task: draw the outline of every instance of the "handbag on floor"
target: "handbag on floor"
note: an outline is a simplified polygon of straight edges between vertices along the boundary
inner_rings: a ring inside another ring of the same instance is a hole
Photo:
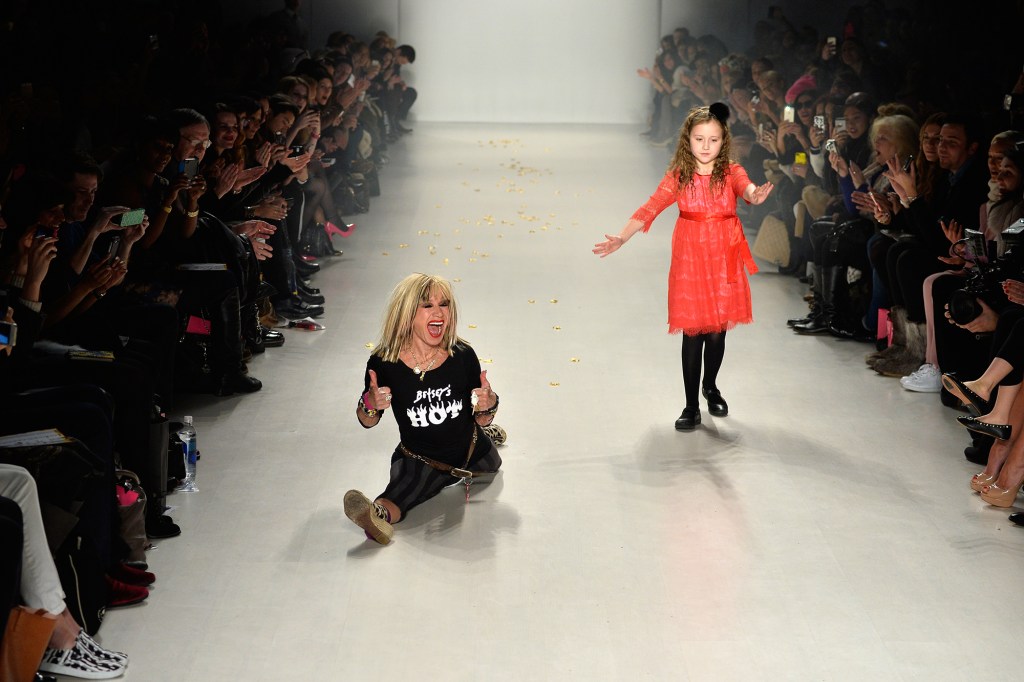
[[[120,536],[129,549],[124,561],[130,565],[140,565],[146,563],[146,549],[148,542],[145,525],[145,518],[147,499],[145,491],[141,485],[138,477],[134,472],[127,470],[118,470],[116,474],[119,503],[118,508],[120,522],[119,531]]]
[[[0,679],[4,682],[32,682],[58,620],[41,609],[32,611],[23,605],[12,609],[0,643]]]
[[[791,254],[789,233],[786,224],[774,215],[769,215],[764,218],[758,231],[753,245],[751,249],[753,255],[781,268],[786,268],[790,265]]]
[[[213,387],[213,371],[211,361],[211,316],[208,310],[202,308],[192,314],[183,315],[181,332],[176,349],[175,362],[175,383],[184,389],[199,392],[207,392]]]

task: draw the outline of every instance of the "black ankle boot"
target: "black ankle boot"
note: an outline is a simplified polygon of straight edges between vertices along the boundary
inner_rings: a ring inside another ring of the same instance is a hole
[[[243,374],[239,370],[234,372],[229,372],[222,376],[214,392],[218,396],[228,396],[238,393],[252,393],[261,390],[262,386],[262,382],[256,378]]]

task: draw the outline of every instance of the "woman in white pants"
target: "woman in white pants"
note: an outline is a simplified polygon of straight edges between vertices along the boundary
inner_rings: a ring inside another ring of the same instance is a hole
[[[8,498],[18,504],[23,516],[23,542],[21,585],[21,596],[25,606],[32,610],[42,609],[57,622],[39,667],[40,671],[87,679],[107,679],[120,676],[127,667],[128,659],[124,654],[103,649],[75,621],[66,606],[60,580],[49,549],[42,520],[36,483],[27,470],[19,466],[0,463],[0,497]]]

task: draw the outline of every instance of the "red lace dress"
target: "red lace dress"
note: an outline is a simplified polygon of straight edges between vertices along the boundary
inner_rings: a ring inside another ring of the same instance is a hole
[[[736,214],[736,201],[751,182],[745,170],[738,164],[731,164],[725,186],[714,195],[709,188],[711,175],[695,175],[692,185],[680,190],[676,172],[669,171],[646,203],[632,215],[632,219],[643,222],[643,232],[647,232],[655,218],[671,204],[676,203],[680,212],[674,231],[668,286],[668,315],[669,333],[692,335],[725,331],[737,325],[753,322],[749,284],[744,269],[751,274],[758,272]]]

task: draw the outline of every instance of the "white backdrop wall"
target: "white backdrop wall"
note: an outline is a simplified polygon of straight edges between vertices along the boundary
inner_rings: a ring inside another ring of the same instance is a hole
[[[616,123],[641,121],[646,112],[648,84],[636,76],[635,69],[650,62],[658,34],[659,8],[656,0],[522,0],[504,3],[481,2],[477,0],[404,0],[401,4],[401,39],[418,49],[413,79],[422,99],[416,103],[416,117],[422,120],[470,121]]]
[[[384,30],[417,50],[417,61],[402,71],[420,95],[412,113],[417,121],[636,123],[646,120],[650,91],[648,83],[636,76],[636,68],[650,64],[659,34],[660,0],[516,0],[512,2],[469,0],[304,0],[300,10],[310,26],[311,48],[322,46],[331,31],[342,29],[369,41],[377,30]],[[265,14],[283,6],[277,0],[227,0],[224,5],[245,15]]]
[[[650,84],[636,76],[636,68],[650,65],[660,36],[678,26],[687,26],[695,37],[709,32],[721,38],[732,50],[747,50],[755,23],[766,16],[770,4],[782,4],[795,25],[809,24],[825,30],[839,24],[846,9],[831,3],[764,0],[385,0],[302,0],[301,11],[310,27],[310,49],[322,47],[331,31],[344,30],[368,41],[380,29],[417,48],[417,61],[403,72],[421,95],[412,112],[416,120],[483,122],[644,123],[650,110]],[[222,0],[230,16],[241,17],[263,14],[282,8],[282,0]]]

